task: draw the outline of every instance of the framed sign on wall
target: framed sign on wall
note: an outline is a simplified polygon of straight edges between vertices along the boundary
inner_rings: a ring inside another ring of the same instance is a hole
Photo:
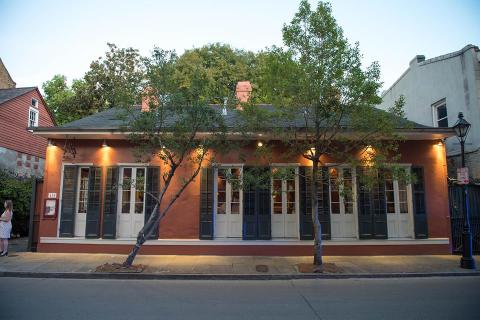
[[[58,205],[58,199],[52,198],[47,198],[46,200],[45,198],[44,211],[43,217],[46,219],[54,219],[57,217]]]

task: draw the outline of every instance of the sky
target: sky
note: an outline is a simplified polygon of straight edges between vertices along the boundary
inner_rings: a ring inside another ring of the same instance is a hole
[[[91,61],[103,55],[109,42],[121,47],[134,47],[147,56],[155,46],[165,49],[175,49],[180,55],[184,50],[215,42],[227,43],[236,48],[257,51],[273,45],[282,46],[282,25],[290,22],[298,7],[300,0],[244,0],[240,1],[146,0],[110,0],[54,1],[0,0],[0,56],[18,87],[40,86],[56,74],[64,74],[69,81],[82,77],[89,67]],[[331,0],[333,14],[351,43],[359,41],[365,67],[374,61],[380,62],[383,85],[383,89],[387,89],[408,68],[409,62],[415,55],[424,54],[427,59],[458,50],[469,44],[480,46],[480,0]],[[316,6],[317,1],[310,0],[311,5]]]

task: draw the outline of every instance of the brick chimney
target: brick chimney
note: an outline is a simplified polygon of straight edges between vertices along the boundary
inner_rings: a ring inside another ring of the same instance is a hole
[[[252,89],[252,87],[250,81],[241,81],[237,83],[236,88],[236,98],[242,103],[248,102],[249,99],[251,95]]]
[[[150,94],[151,88],[146,88],[143,93],[142,95],[141,110],[143,112],[148,112],[150,109]],[[157,98],[154,98],[154,104],[156,99]],[[157,101],[158,103],[158,100]]]

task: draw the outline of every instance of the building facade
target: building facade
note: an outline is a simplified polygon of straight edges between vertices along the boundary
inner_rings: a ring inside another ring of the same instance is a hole
[[[156,194],[161,186],[162,160],[154,158],[146,163],[139,163],[131,145],[116,118],[114,108],[56,128],[37,128],[34,134],[51,140],[47,148],[43,197],[45,205],[40,223],[40,237],[38,252],[94,252],[127,253],[135,242],[136,236],[154,207],[151,198],[144,196],[143,190]],[[270,188],[238,190],[226,176],[241,179],[245,172],[259,166],[252,151],[259,146],[253,139],[241,152],[247,156],[239,160],[238,151],[217,156],[215,166],[203,168],[197,179],[188,186],[162,221],[153,238],[144,245],[140,252],[144,254],[283,255],[309,255],[313,253],[313,226],[311,220],[310,173],[311,163],[300,156],[284,159],[285,148],[280,141],[268,140],[273,150],[272,161],[256,169],[271,171],[279,167],[288,167],[296,174],[284,179],[272,179]],[[418,179],[413,185],[395,180],[388,172],[384,172],[376,187],[370,190],[363,187],[359,179],[363,169],[350,167],[342,163],[341,159],[324,158],[318,198],[321,205],[319,216],[322,223],[325,255],[449,254],[450,250],[445,148],[440,139],[453,135],[451,129],[418,126],[404,131],[407,138],[401,145],[401,164],[406,171],[415,173]],[[139,185],[123,183],[137,179],[143,183]],[[173,190],[182,183],[178,178],[173,183]],[[338,188],[350,188],[349,197]],[[187,172],[192,168],[182,167],[178,173]]]
[[[387,111],[402,94],[407,99],[404,108],[408,119],[424,125],[436,127],[452,127],[458,119],[458,113],[463,112],[465,119],[472,124],[470,131],[467,137],[465,148],[466,154],[466,164],[470,171],[470,176],[480,183],[480,51],[477,46],[467,45],[461,50],[426,60],[425,56],[419,55],[413,58],[409,67],[390,88],[382,94],[383,102],[379,107]],[[449,172],[449,177],[456,178],[456,169],[461,166],[460,153],[460,145],[456,137],[446,139],[446,144]]]
[[[32,134],[31,128],[40,126],[45,127],[55,126],[55,122],[53,116],[50,112],[37,87],[28,87],[26,88],[14,88],[0,89],[0,135],[0,170],[6,170],[20,176],[35,176],[39,177],[43,176],[45,159],[45,153],[47,145],[47,139]]]

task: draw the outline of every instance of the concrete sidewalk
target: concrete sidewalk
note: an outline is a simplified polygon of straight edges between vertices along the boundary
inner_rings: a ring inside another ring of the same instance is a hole
[[[273,275],[299,277],[303,275],[299,269],[299,264],[312,262],[312,257],[267,257],[245,256],[190,256],[168,255],[139,255],[134,264],[143,264],[147,266],[141,275],[188,275],[191,279],[192,275],[239,275]],[[328,264],[334,264],[334,270],[326,273],[342,276],[352,275],[370,277],[380,276],[385,277],[417,274],[421,276],[450,275],[480,275],[479,271],[461,269],[459,265],[460,257],[449,255],[436,255],[432,256],[333,256],[325,257],[324,262]],[[29,252],[13,252],[7,257],[0,257],[0,275],[7,276],[13,276],[27,274],[32,278],[37,274],[81,274],[83,278],[88,274],[93,274],[96,267],[106,263],[120,263],[125,259],[125,255],[98,254],[35,253]],[[475,261],[480,261],[478,255]],[[95,273],[97,278],[99,273]]]

